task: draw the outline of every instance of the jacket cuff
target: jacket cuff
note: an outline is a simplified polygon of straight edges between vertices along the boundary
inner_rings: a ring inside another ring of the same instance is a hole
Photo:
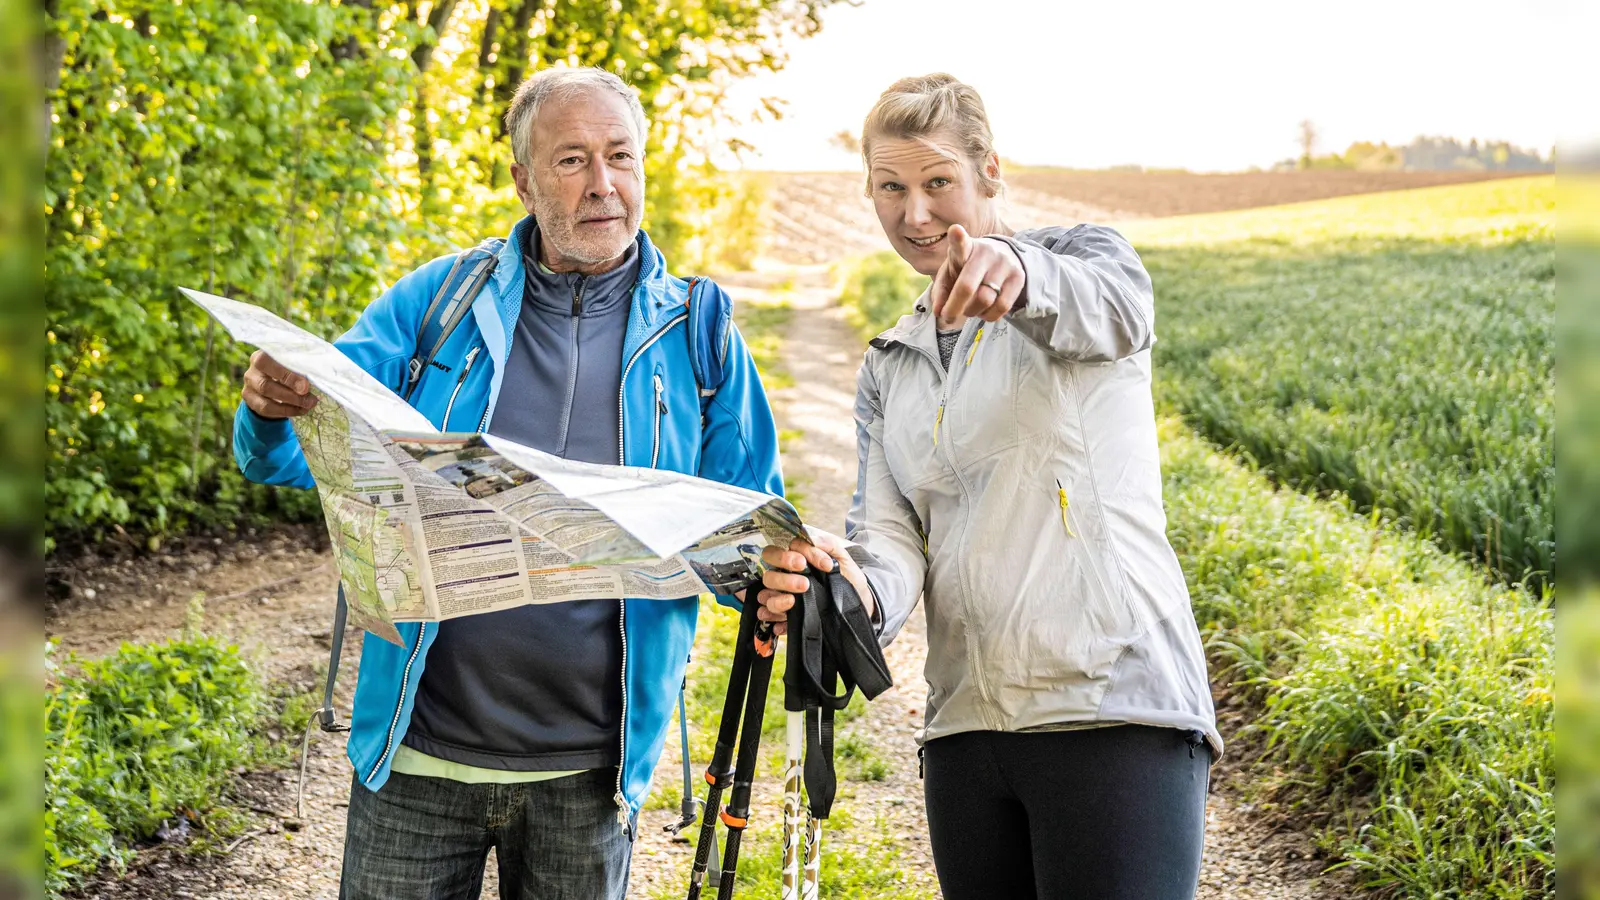
[[[881,638],[885,621],[883,614],[882,593],[874,582],[872,576],[867,569],[872,559],[865,549],[853,543],[848,543],[845,549],[861,570],[864,577],[872,594],[872,609],[869,619],[874,628],[875,636]]]
[[[264,444],[277,445],[293,436],[293,428],[291,420],[287,418],[276,419],[262,416],[246,405],[242,405],[242,410],[248,421],[248,430],[256,440]]]
[[[1009,248],[1017,260],[1024,273],[1024,283],[1010,311],[1022,310],[1028,306],[1028,295],[1027,291],[1028,283],[1027,277],[1028,273],[1024,255],[1016,240],[1011,236],[995,234],[983,236],[1002,242]]]

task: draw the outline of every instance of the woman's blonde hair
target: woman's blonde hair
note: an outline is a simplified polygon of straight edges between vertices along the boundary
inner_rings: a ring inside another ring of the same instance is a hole
[[[868,157],[874,138],[927,139],[941,135],[953,137],[974,166],[980,185],[990,197],[1003,193],[1004,181],[987,173],[987,163],[994,151],[992,134],[983,101],[974,88],[943,72],[900,79],[883,92],[866,117],[862,130],[861,147],[863,162],[870,169]],[[867,185],[869,195],[871,182],[869,173]]]

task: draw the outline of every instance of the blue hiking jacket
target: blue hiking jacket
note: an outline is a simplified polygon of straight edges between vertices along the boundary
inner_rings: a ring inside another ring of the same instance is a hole
[[[638,235],[640,262],[623,349],[620,463],[683,472],[780,496],[783,490],[775,423],[753,360],[736,327],[731,329],[722,382],[704,411],[689,354],[686,326],[687,281],[668,274],[665,260],[642,229]],[[650,785],[692,646],[698,615],[697,597],[672,600],[630,599],[622,601],[622,746],[616,797],[620,825],[630,833]],[[453,431],[482,431],[493,414],[523,297],[524,267],[519,249],[532,218],[519,220],[500,253],[496,270],[435,359],[441,366],[431,366],[410,397],[411,404],[440,428],[448,407]],[[376,791],[388,780],[392,758],[406,731],[437,624],[402,623],[397,625],[404,648],[379,639],[364,641],[346,751],[362,784]],[[371,375],[391,387],[403,386],[406,366],[414,352],[421,319],[454,260],[454,253],[433,260],[396,282],[334,344]],[[241,405],[234,420],[234,451],[245,477],[264,484],[310,488],[315,486],[289,420],[266,420]],[[738,606],[733,597],[717,596],[723,605]],[[468,354],[481,347],[473,366],[467,366]],[[655,375],[663,386],[658,397]]]

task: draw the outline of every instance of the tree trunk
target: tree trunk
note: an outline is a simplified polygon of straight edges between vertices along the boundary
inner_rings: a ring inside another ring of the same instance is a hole
[[[506,61],[505,78],[495,82],[492,97],[497,139],[504,139],[507,135],[504,115],[531,61],[528,56],[529,46],[528,33],[534,14],[543,4],[544,0],[519,0],[513,15],[513,23],[507,40],[502,45],[500,57]]]
[[[426,74],[431,64],[432,55],[440,36],[447,25],[458,0],[438,0],[432,8],[424,24],[432,31],[432,36],[424,36],[410,56],[417,70],[413,108],[414,151],[417,157],[417,167],[422,189],[422,198],[425,209],[430,201],[432,190],[431,173],[432,161],[432,132],[427,116],[428,111]]]
[[[43,30],[34,47],[34,58],[36,81],[40,85],[42,98],[40,139],[41,143],[41,162],[47,158],[51,137],[53,111],[51,97],[59,86],[65,51],[65,39],[47,30]],[[57,18],[58,0],[45,0],[43,9],[46,20]]]

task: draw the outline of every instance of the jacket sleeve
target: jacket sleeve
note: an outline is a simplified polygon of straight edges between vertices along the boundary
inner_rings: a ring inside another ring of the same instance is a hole
[[[1149,276],[1133,246],[1114,229],[1093,225],[1081,225],[1064,231],[1048,232],[1033,240],[997,236],[1017,253],[1025,273],[1025,288],[1008,318],[1021,333],[1054,356],[1076,362],[1113,362],[1149,349],[1155,341],[1153,292]]]
[[[781,497],[785,493],[779,458],[777,428],[754,360],[736,326],[730,326],[729,344],[724,364],[724,379],[707,406],[702,436],[699,475],[705,478]],[[723,605],[740,609],[740,602],[732,596],[718,594],[715,599]]]
[[[414,351],[418,326],[428,303],[444,279],[454,258],[454,254],[433,260],[401,279],[364,310],[353,327],[333,342],[344,354],[391,389],[401,385],[405,367]],[[315,486],[290,420],[265,419],[240,403],[234,419],[234,452],[239,469],[249,480],[264,484],[305,488]]]
[[[887,646],[903,626],[921,595],[927,566],[925,535],[921,519],[899,488],[889,470],[883,442],[882,407],[869,356],[858,372],[858,387],[854,410],[858,456],[858,478],[846,524],[846,538],[856,546],[849,548],[853,558],[861,565],[877,602],[880,645]]]

